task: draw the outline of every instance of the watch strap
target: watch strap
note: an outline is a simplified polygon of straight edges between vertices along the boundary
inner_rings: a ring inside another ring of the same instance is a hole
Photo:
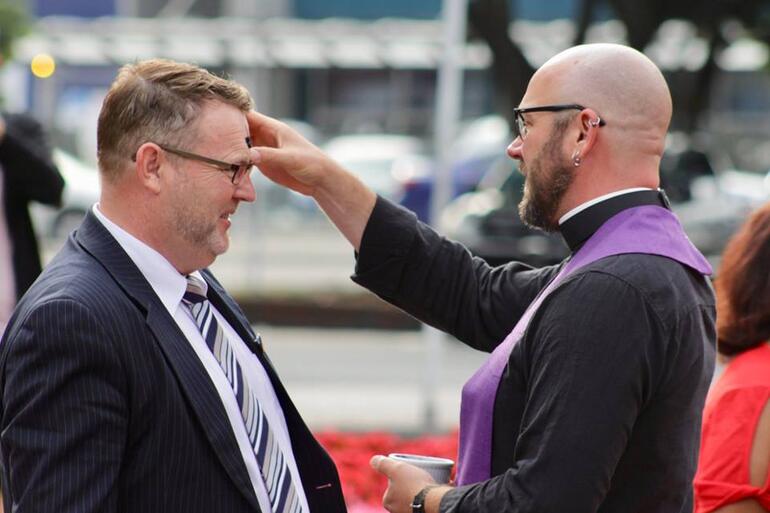
[[[425,513],[425,500],[429,491],[434,488],[439,487],[436,485],[428,485],[419,491],[415,496],[413,500],[411,505],[412,509],[412,513]]]

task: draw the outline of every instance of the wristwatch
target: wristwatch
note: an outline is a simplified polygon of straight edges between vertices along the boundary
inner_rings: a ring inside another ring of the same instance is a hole
[[[425,513],[425,500],[427,495],[430,490],[437,487],[436,485],[428,485],[419,491],[414,498],[411,505],[412,509],[412,513]]]

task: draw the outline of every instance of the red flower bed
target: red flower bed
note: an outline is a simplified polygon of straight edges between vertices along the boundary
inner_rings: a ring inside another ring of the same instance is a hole
[[[393,452],[417,454],[457,459],[458,443],[457,432],[444,435],[433,435],[414,438],[404,438],[385,432],[349,433],[328,431],[315,434],[317,438],[329,453],[336,464],[340,475],[344,496],[351,511],[368,512],[384,511],[381,507],[381,500],[387,486],[386,478],[372,469],[369,464],[371,457],[378,454],[386,455]]]

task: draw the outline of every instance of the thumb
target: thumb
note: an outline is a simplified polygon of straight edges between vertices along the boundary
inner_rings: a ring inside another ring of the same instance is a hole
[[[262,165],[269,166],[273,166],[286,167],[291,162],[291,156],[278,149],[266,146],[259,146],[250,148],[252,163],[258,166]]]
[[[371,466],[374,470],[383,474],[387,477],[390,477],[394,461],[382,455],[376,455],[371,458],[370,463]]]

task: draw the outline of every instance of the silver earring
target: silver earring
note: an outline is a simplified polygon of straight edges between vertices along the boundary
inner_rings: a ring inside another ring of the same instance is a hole
[[[572,159],[574,167],[579,167],[581,164],[581,158],[578,152],[576,150],[573,154]]]
[[[598,118],[594,121],[591,121],[589,122],[590,126],[595,127],[599,126],[601,122],[601,118],[597,117]]]

